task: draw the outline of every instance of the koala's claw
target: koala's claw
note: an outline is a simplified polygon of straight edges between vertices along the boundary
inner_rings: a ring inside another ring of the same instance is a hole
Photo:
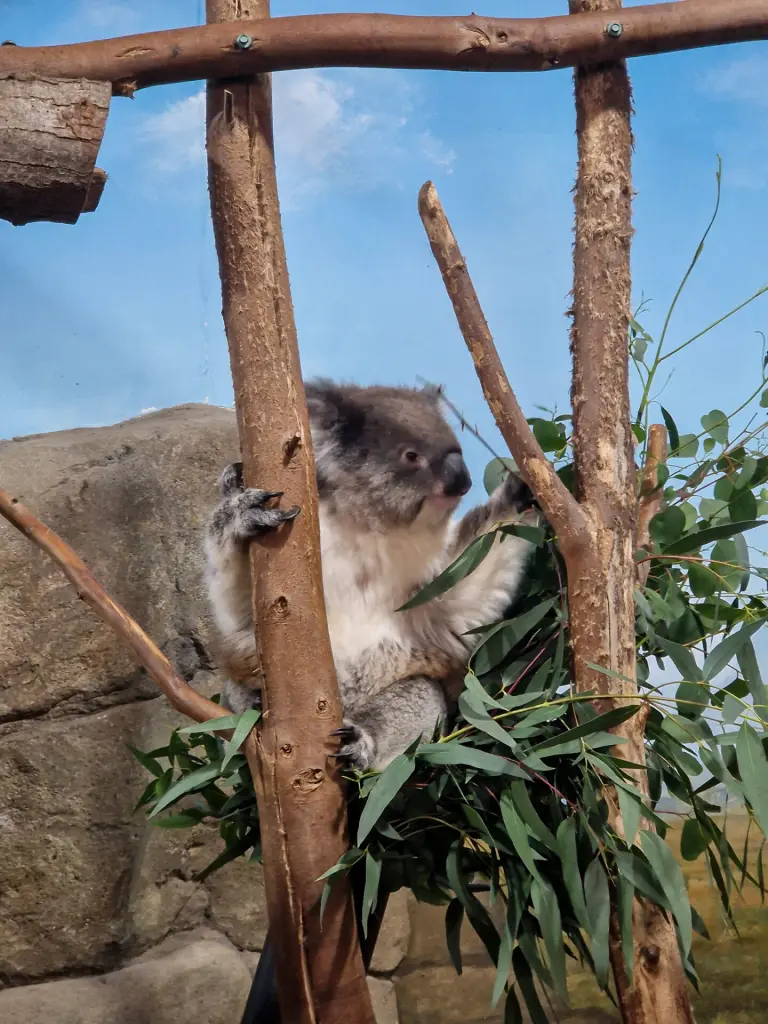
[[[238,509],[237,516],[239,537],[248,538],[266,530],[275,529],[283,523],[293,520],[298,515],[300,510],[298,506],[294,506],[288,509],[272,508],[265,507],[268,501],[282,496],[283,492],[265,491],[254,489],[246,489],[237,499]]]
[[[367,732],[350,722],[346,721],[341,728],[333,731],[331,735],[341,740],[341,745],[337,753],[333,756],[362,772],[368,770],[371,766],[374,758],[375,746],[373,739]]]

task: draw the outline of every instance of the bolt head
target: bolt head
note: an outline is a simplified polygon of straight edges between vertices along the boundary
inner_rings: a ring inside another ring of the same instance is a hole
[[[251,47],[253,41],[251,36],[245,33],[242,33],[235,38],[235,47],[239,49],[247,49]]]
[[[623,24],[616,22],[612,22],[607,25],[605,30],[607,35],[612,38],[619,38],[623,32]]]

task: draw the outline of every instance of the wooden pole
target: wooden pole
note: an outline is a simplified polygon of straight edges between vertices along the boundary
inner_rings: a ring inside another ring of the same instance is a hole
[[[574,16],[510,19],[488,18],[472,14],[461,17],[426,17],[379,14],[332,14],[284,17],[267,21],[244,18],[245,4],[241,5],[239,22],[169,30],[69,45],[40,47],[0,46],[0,72],[111,81],[119,95],[131,95],[136,89],[159,84],[270,71],[329,66],[377,67],[483,71],[548,71],[594,62],[762,39],[768,37],[768,0],[680,0],[622,10],[620,20],[606,18],[602,10],[589,10]]]
[[[622,60],[577,68],[574,72],[578,161],[575,201],[574,280],[571,336],[573,437],[576,496],[589,521],[588,544],[563,550],[567,571],[571,642],[577,691],[603,694],[606,711],[614,694],[637,695],[634,604],[636,519],[635,467],[630,415],[628,329],[630,313],[631,175],[631,91],[626,65]],[[652,1021],[692,1024],[693,1019],[673,922],[655,906],[635,901],[633,920],[635,963],[631,986],[625,973],[618,927],[612,926],[611,959],[624,1024],[648,1024]],[[616,731],[629,740],[621,749],[625,758],[643,766],[645,715],[638,713]],[[591,11],[621,21],[621,0],[569,0],[573,17]],[[617,801],[610,810],[611,824],[622,834],[623,827]],[[635,782],[647,797],[647,774],[637,770]],[[590,662],[616,673],[612,678],[590,667]]]
[[[317,880],[347,850],[345,798],[340,774],[332,757],[331,731],[341,725],[341,708],[326,622],[320,558],[318,504],[314,463],[281,228],[273,154],[270,76],[209,82],[207,94],[207,136],[210,198],[223,293],[223,313],[230,356],[246,485],[285,491],[287,502],[301,506],[301,514],[289,527],[250,546],[255,620],[265,679],[265,717],[258,735],[258,755],[250,760],[257,790],[270,929],[275,945],[278,994],[283,1024],[374,1024],[349,889],[343,882],[333,888],[320,925],[319,902],[324,883]],[[268,0],[206,0],[209,23],[269,15]]]

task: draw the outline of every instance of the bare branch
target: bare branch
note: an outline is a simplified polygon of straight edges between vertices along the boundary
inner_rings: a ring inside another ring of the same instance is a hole
[[[433,184],[427,181],[420,189],[418,204],[419,212],[454,309],[459,326],[470,353],[488,405],[522,475],[538,499],[545,514],[558,533],[562,545],[577,544],[588,523],[577,502],[561,481],[533,435],[504,370],[461,252]]]
[[[107,594],[83,562],[62,539],[34,516],[24,505],[0,488],[0,514],[53,560],[59,566],[75,588],[79,597],[92,607],[96,613],[132,650],[149,675],[167,697],[173,708],[197,722],[202,722],[228,715],[226,711],[197,692],[185,682],[155,644],[125,610]]]
[[[328,66],[380,67],[488,71],[542,71],[619,59],[765,38],[768,31],[768,0],[686,0],[626,9],[618,22],[595,10],[575,15],[519,19],[497,19],[471,15],[464,17],[423,17],[380,14],[328,14],[253,20],[169,30],[77,44],[40,47],[6,46],[0,48],[0,75],[24,73],[114,82],[116,94],[131,95],[137,88],[205,78],[229,78],[269,71]],[[606,31],[615,22],[619,30]]]
[[[645,465],[643,469],[641,490],[638,506],[636,548],[648,549],[650,542],[649,528],[651,520],[661,509],[663,493],[658,481],[658,469],[667,459],[667,431],[665,425],[655,424],[650,426]],[[645,560],[636,566],[637,582],[641,587],[645,585],[650,571],[650,560]]]

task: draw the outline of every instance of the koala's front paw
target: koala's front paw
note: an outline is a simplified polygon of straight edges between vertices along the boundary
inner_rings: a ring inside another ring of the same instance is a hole
[[[509,472],[501,483],[494,496],[501,511],[519,514],[536,507],[536,499],[528,486],[520,476],[513,472]]]
[[[211,521],[211,532],[221,537],[231,536],[240,541],[247,541],[266,531],[275,529],[283,523],[293,520],[300,512],[298,505],[288,509],[271,508],[266,506],[270,500],[281,497],[283,492],[266,491],[255,488],[242,488],[242,463],[235,463],[226,469],[220,479],[222,499]]]
[[[331,735],[340,739],[341,745],[335,756],[361,772],[369,770],[373,763],[376,751],[376,744],[371,735],[365,730],[345,719],[342,728],[334,731]]]

